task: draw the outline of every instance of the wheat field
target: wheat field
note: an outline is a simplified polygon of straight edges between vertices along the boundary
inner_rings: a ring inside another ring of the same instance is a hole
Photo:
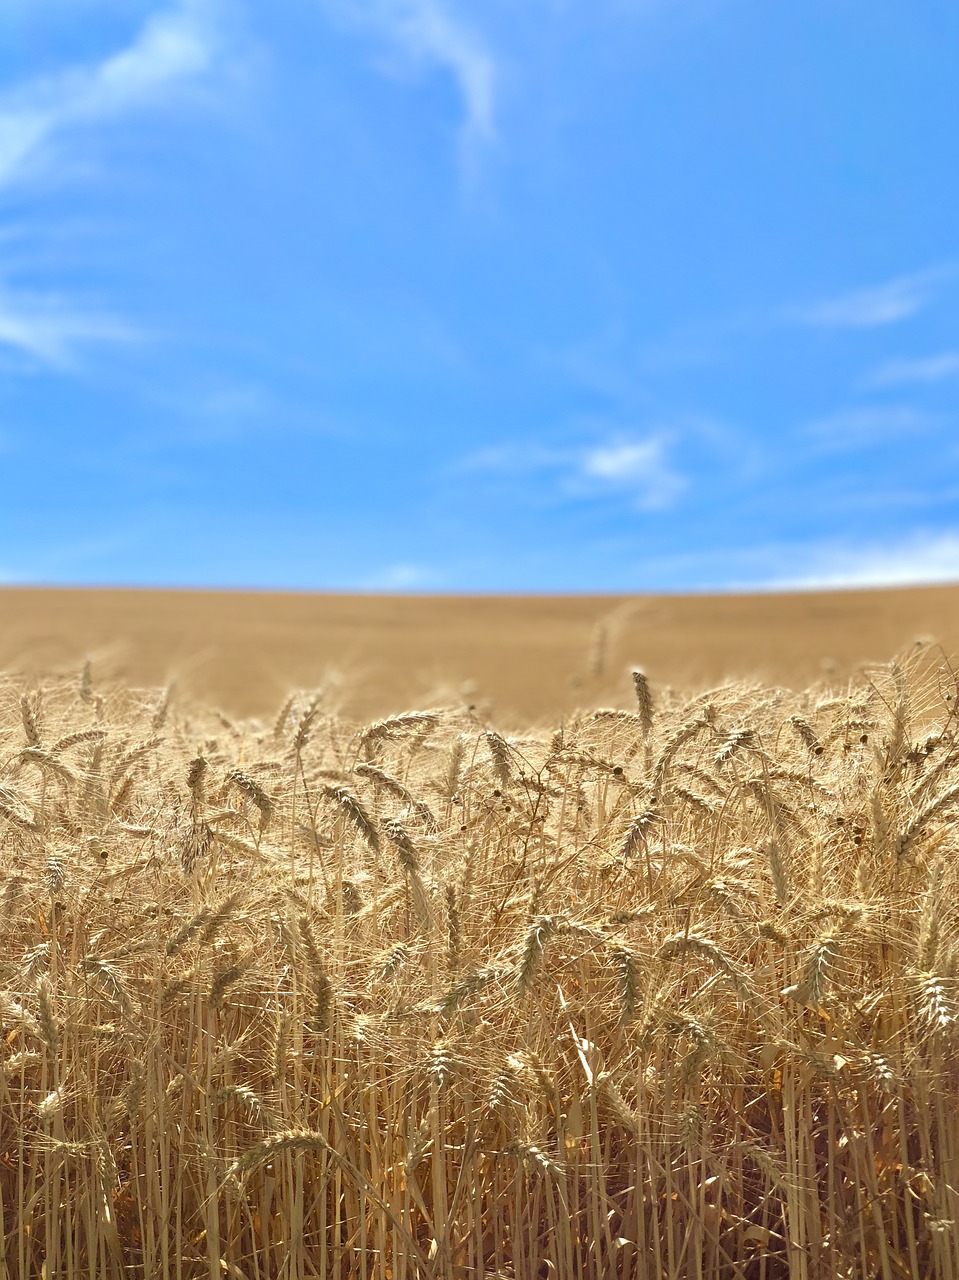
[[[99,588],[65,589],[0,586],[0,669],[17,670],[35,680],[79,668],[91,657],[100,678],[143,686],[175,684],[180,696],[224,709],[230,717],[269,717],[291,689],[327,686],[329,700],[352,718],[372,720],[402,707],[454,701],[474,702],[498,722],[513,726],[554,723],[578,708],[616,700],[627,664],[639,661],[658,685],[703,689],[735,678],[803,688],[829,674],[833,681],[855,676],[864,660],[884,662],[919,636],[937,636],[959,657],[959,587],[952,585],[876,589],[672,596],[421,596]]]
[[[38,683],[0,679],[0,1009],[3,1067],[0,1101],[0,1276],[17,1277],[441,1280],[694,1280],[959,1277],[959,1070],[958,676],[936,651],[917,648],[853,681],[792,692],[740,682],[683,695],[624,674],[618,706],[571,713],[547,729],[517,735],[456,703],[362,724],[339,715],[321,690],[296,693],[268,721],[236,720],[168,693],[101,681],[90,667]]]

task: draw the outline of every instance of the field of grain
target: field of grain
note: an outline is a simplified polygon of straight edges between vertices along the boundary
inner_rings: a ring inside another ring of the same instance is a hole
[[[578,708],[620,698],[624,673],[639,663],[659,687],[703,688],[736,678],[803,688],[826,675],[837,681],[855,675],[863,661],[885,661],[921,636],[932,636],[959,654],[959,586],[874,590],[702,596],[567,596],[426,597],[193,591],[0,589],[0,669],[21,671],[27,679],[78,669],[88,657],[98,675],[136,686],[175,685],[174,696],[220,708],[231,716],[268,716],[292,688],[326,687],[328,700],[350,718],[371,719],[424,702],[467,701],[506,725],[548,724]]]
[[[0,681],[0,1052],[0,1274],[8,1276],[376,1280],[651,1280],[959,1277],[959,1000],[958,679],[940,651],[913,646],[894,662],[790,692],[742,680],[681,695],[639,672],[622,675],[610,708],[590,707],[524,733],[461,699],[366,722],[343,715],[322,688],[281,701],[267,720],[234,718],[199,701],[101,679],[91,664],[34,682],[12,673]]]

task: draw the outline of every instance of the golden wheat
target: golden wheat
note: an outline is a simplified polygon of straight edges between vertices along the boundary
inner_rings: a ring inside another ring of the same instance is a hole
[[[952,679],[906,657],[845,690],[781,691],[733,684],[684,700],[635,671],[615,706],[519,737],[456,707],[390,716],[365,727],[319,711],[323,695],[293,694],[270,724],[240,723],[160,693],[99,686],[92,670],[26,690],[11,676],[0,683],[0,1217],[0,1276],[329,1280],[748,1280],[959,1279],[959,724]]]

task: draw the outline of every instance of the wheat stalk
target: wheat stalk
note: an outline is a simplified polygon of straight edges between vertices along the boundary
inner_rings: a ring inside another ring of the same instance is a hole
[[[7,1270],[21,1276],[45,1269],[67,1280],[130,1268],[150,1275],[364,1275],[369,1280],[533,1279],[541,1274],[597,1280],[871,1275],[959,1280],[952,1232],[959,1005],[956,712],[937,695],[936,674],[906,663],[833,700],[733,683],[686,700],[670,689],[627,712],[590,711],[530,731],[426,712],[376,721],[367,729],[294,698],[273,724],[229,722],[199,703],[168,700],[161,743],[144,735],[164,696],[57,676],[28,691],[16,676],[0,679],[0,836],[6,865],[0,906],[0,1205]],[[640,741],[651,756],[644,772],[631,763]],[[310,875],[319,848],[326,879]]]

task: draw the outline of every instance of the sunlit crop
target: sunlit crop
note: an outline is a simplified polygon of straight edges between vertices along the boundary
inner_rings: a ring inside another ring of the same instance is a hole
[[[792,692],[734,684],[684,699],[624,675],[622,709],[593,710],[519,737],[459,706],[415,711],[363,726],[340,719],[310,692],[292,697],[271,724],[240,723],[156,691],[100,686],[89,673],[28,688],[9,676],[0,688],[0,1015],[3,1067],[0,1119],[1,1257],[9,1277],[163,1277],[592,1280],[959,1277],[959,1008],[957,1002],[959,747],[955,674],[918,652],[845,688]]]

